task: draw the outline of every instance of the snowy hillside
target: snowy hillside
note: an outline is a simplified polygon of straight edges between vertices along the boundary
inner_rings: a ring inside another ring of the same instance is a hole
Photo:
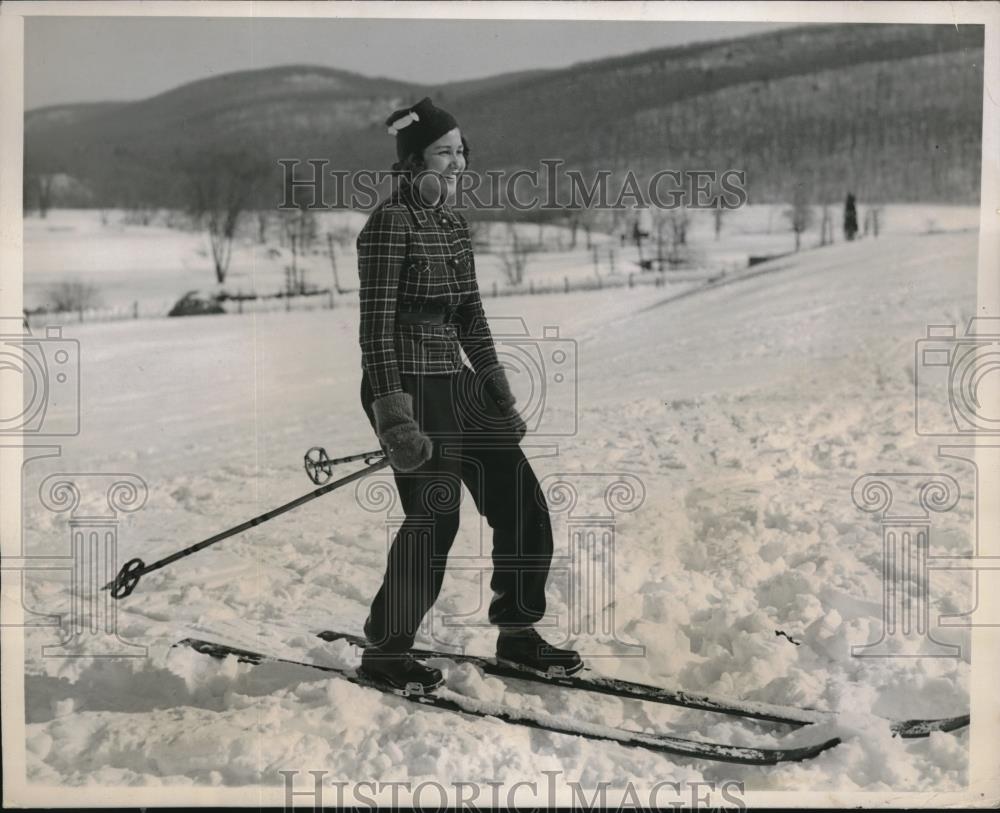
[[[863,198],[974,202],[980,174],[983,29],[975,25],[804,25],[601,58],[589,50],[572,65],[427,86],[301,63],[209,75],[148,98],[114,105],[66,106],[30,111],[25,116],[28,164],[36,168],[58,167],[77,181],[76,199],[103,205],[129,199],[157,205],[183,205],[176,175],[186,153],[232,146],[232,135],[274,170],[260,200],[271,207],[280,182],[278,159],[329,160],[332,167],[350,173],[388,167],[392,147],[381,128],[386,111],[429,95],[455,112],[477,155],[494,170],[522,169],[526,156],[558,156],[571,168],[589,172],[625,164],[643,178],[664,168],[721,170],[735,166],[747,172],[755,202],[782,200],[796,179],[813,176],[816,189],[852,189]],[[555,23],[538,21],[541,40],[573,39]],[[296,50],[295,61],[320,56]],[[587,138],[567,139],[566,133],[589,133]],[[458,22],[454,31],[477,37]],[[366,62],[363,72],[376,71],[376,63]],[[592,116],[602,109],[599,128]],[[58,205],[71,205],[67,194]]]
[[[621,648],[599,625],[577,637],[595,672],[695,691],[844,712],[842,745],[805,764],[760,769],[688,760],[437,712],[300,669],[219,662],[170,645],[188,634],[324,663],[357,662],[356,652],[314,638],[322,628],[358,632],[385,566],[385,516],[359,497],[373,482],[392,483],[383,472],[146,577],[118,606],[120,636],[149,648],[147,659],[43,659],[40,647],[56,638],[45,630],[28,634],[26,672],[29,778],[55,784],[281,785],[280,769],[326,769],[347,780],[544,781],[548,769],[580,782],[743,779],[748,789],[955,790],[967,781],[967,733],[910,741],[890,738],[888,727],[860,722],[868,712],[887,717],[954,715],[968,710],[968,639],[957,629],[938,631],[939,639],[963,644],[964,659],[855,659],[849,646],[876,640],[881,624],[880,533],[876,521],[853,506],[850,489],[857,476],[870,471],[945,471],[971,492],[971,470],[935,456],[935,444],[913,434],[913,344],[931,323],[963,324],[974,311],[976,234],[913,231],[786,256],[694,294],[655,288],[486,300],[490,318],[522,317],[534,337],[553,324],[577,353],[576,407],[568,396],[549,405],[556,426],[579,425],[575,435],[523,442],[558,443],[558,452],[533,461],[540,480],[562,478],[578,484],[584,507],[600,508],[601,477],[629,474],[641,481],[645,496],[638,510],[616,516],[614,638],[646,647],[645,658],[600,657]],[[135,472],[149,484],[147,505],[121,521],[119,558],[154,560],[313,489],[302,470],[302,453],[317,443],[336,456],[378,448],[360,406],[356,307],[325,311],[69,325],[66,334],[81,341],[83,427],[58,456],[25,466],[25,542],[34,555],[66,552],[67,519],[36,504],[40,479],[57,471]],[[450,692],[595,721],[713,741],[774,746],[815,739],[812,733],[692,711],[532,687],[520,692],[467,666],[445,666]],[[489,654],[493,645],[475,569],[452,568],[433,616],[438,641]],[[947,552],[970,551],[971,499],[935,521],[932,544]],[[41,612],[67,612],[67,581],[37,573],[27,578],[26,605]],[[466,494],[454,557],[474,557],[489,546],[489,531]],[[959,573],[933,582],[933,614],[968,609],[971,583]],[[566,579],[550,579],[550,618],[566,620],[570,607]],[[567,516],[553,512],[558,555],[567,545]],[[529,381],[513,377],[523,404],[533,403]]]

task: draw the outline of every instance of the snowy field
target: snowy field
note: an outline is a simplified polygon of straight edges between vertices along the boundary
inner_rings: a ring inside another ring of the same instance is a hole
[[[33,309],[48,302],[50,286],[65,281],[81,281],[96,287],[100,308],[132,308],[137,302],[142,313],[164,314],[187,290],[217,291],[208,239],[204,233],[176,227],[183,220],[166,212],[155,213],[149,226],[130,224],[126,212],[114,210],[54,210],[44,219],[34,216],[24,220],[25,262],[24,307]],[[793,251],[795,243],[783,205],[757,205],[726,213],[718,240],[711,211],[689,211],[688,244],[697,268],[667,272],[668,279],[683,281],[711,276],[719,270],[746,267],[748,257],[775,255]],[[577,247],[571,251],[571,230],[561,225],[516,224],[520,241],[543,244],[546,250],[528,255],[524,285],[557,286],[594,280],[597,273],[604,279],[642,278],[635,243],[621,244],[619,237],[594,231],[591,242],[598,250],[598,269],[582,228],[577,233]],[[245,215],[235,245],[224,289],[232,294],[273,294],[285,288],[285,268],[292,263],[291,247],[280,239],[280,222],[272,217],[261,243],[256,217]],[[334,281],[326,234],[342,237],[334,249],[341,287],[353,291],[357,288],[355,238],[365,219],[359,211],[316,212],[316,242],[295,260],[310,285],[327,289]],[[882,208],[879,231],[885,234],[921,234],[938,230],[974,230],[978,227],[979,209],[965,206],[893,205]],[[509,239],[505,223],[484,223],[479,231],[491,250],[477,252],[477,271],[483,293],[508,289],[501,256]],[[642,249],[645,260],[656,256],[656,229],[647,210],[634,215],[651,235]],[[816,211],[813,225],[801,237],[805,248],[818,245],[820,214]],[[835,238],[841,242],[840,208],[832,207]],[[622,231],[630,231],[632,216],[620,226]],[[866,206],[859,206],[859,221],[864,221]],[[357,303],[354,292],[341,300]],[[615,254],[613,269],[610,252]]]
[[[148,658],[42,658],[40,646],[58,640],[51,630],[30,631],[25,650],[29,780],[55,785],[282,785],[278,770],[322,770],[352,780],[544,781],[549,770],[586,785],[741,779],[749,790],[955,791],[967,782],[967,732],[903,741],[868,717],[942,717],[968,711],[969,641],[959,629],[937,630],[938,639],[963,644],[964,659],[857,659],[849,647],[878,639],[881,621],[881,544],[878,523],[853,505],[850,486],[861,473],[881,471],[947,471],[971,494],[972,469],[937,457],[934,441],[913,434],[913,345],[931,323],[964,325],[975,309],[976,219],[963,209],[890,210],[882,236],[783,257],[703,291],[652,288],[486,300],[490,318],[521,317],[534,337],[555,325],[577,354],[576,393],[548,405],[547,426],[578,426],[575,435],[524,440],[542,484],[561,478],[577,486],[582,510],[603,511],[602,488],[619,474],[641,480],[645,498],[637,510],[615,516],[614,631],[602,630],[601,618],[575,636],[595,672],[694,691],[842,712],[839,723],[801,732],[699,712],[531,686],[520,692],[467,666],[445,665],[449,692],[570,717],[705,740],[776,747],[841,735],[844,744],[806,763],[764,769],[685,759],[438,712],[300,669],[219,662],[170,645],[189,634],[322,663],[357,662],[351,649],[321,643],[313,633],[329,628],[358,633],[385,567],[386,514],[361,497],[377,482],[392,484],[385,471],[143,578],[134,595],[117,603],[120,636],[148,648]],[[67,325],[65,333],[82,344],[82,433],[64,443],[61,455],[25,466],[25,545],[33,556],[66,553],[67,521],[37,504],[38,483],[53,472],[133,472],[149,484],[146,507],[121,519],[119,561],[140,555],[147,563],[311,490],[301,455],[316,444],[336,456],[378,448],[358,401],[357,306],[320,311]],[[125,298],[166,295],[165,274],[192,275],[193,246],[166,229],[174,254],[146,251],[134,233],[78,256],[78,271],[100,275],[100,251],[144,266],[127,282],[118,260],[108,286],[131,285]],[[476,568],[453,568],[433,613],[434,642],[489,654],[494,641]],[[92,213],[53,213],[47,222],[27,221],[26,276],[29,291],[62,263],[59,235],[81,235]],[[970,552],[971,498],[934,522],[936,552]],[[26,606],[43,613],[68,612],[68,580],[36,574],[26,578]],[[489,531],[466,493],[454,556],[473,562],[489,547]],[[958,573],[934,580],[932,617],[970,607],[970,580]],[[549,585],[549,622],[564,625],[571,610],[567,581],[554,575]],[[793,239],[786,230],[745,250],[789,250]],[[553,512],[558,554],[567,550],[568,518]],[[645,657],[606,657],[625,642],[645,646]],[[532,403],[530,381],[513,376],[522,403]],[[62,222],[79,231],[59,232],[39,233]],[[170,282],[171,297],[189,283]]]

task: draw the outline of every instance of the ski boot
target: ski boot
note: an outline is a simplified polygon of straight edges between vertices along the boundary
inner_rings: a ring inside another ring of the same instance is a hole
[[[496,658],[498,663],[554,678],[571,676],[583,668],[583,662],[576,651],[556,647],[546,642],[533,627],[518,629],[501,629],[498,636],[496,648]]]
[[[427,666],[414,658],[410,653],[391,653],[369,646],[363,651],[359,674],[388,687],[395,693],[405,695],[423,695],[430,694],[444,682],[442,672],[435,668]]]

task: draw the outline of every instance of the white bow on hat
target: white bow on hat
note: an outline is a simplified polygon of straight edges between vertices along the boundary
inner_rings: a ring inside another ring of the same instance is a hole
[[[403,129],[411,124],[415,121],[419,121],[419,116],[413,111],[409,111],[407,114],[394,121],[392,125],[388,127],[388,134],[395,136],[399,130]]]

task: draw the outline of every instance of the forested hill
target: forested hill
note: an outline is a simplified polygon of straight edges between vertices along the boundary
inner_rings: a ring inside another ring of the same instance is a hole
[[[126,205],[137,200],[156,205],[176,204],[181,193],[178,168],[188,155],[243,146],[272,164],[279,158],[327,158],[336,169],[387,168],[394,158],[393,143],[382,122],[390,110],[429,95],[456,114],[473,146],[476,169],[534,168],[542,158],[561,158],[569,167],[649,174],[660,169],[746,169],[751,201],[789,200],[795,184],[807,184],[813,196],[839,199],[848,187],[867,200],[978,202],[980,168],[983,34],[982,26],[831,25],[795,27],[748,37],[655,50],[578,64],[559,70],[528,71],[431,87],[316,66],[298,65],[235,73],[191,83],[139,102],[61,106],[29,111],[25,116],[26,174],[63,173],[75,180],[73,202],[104,206]]]

